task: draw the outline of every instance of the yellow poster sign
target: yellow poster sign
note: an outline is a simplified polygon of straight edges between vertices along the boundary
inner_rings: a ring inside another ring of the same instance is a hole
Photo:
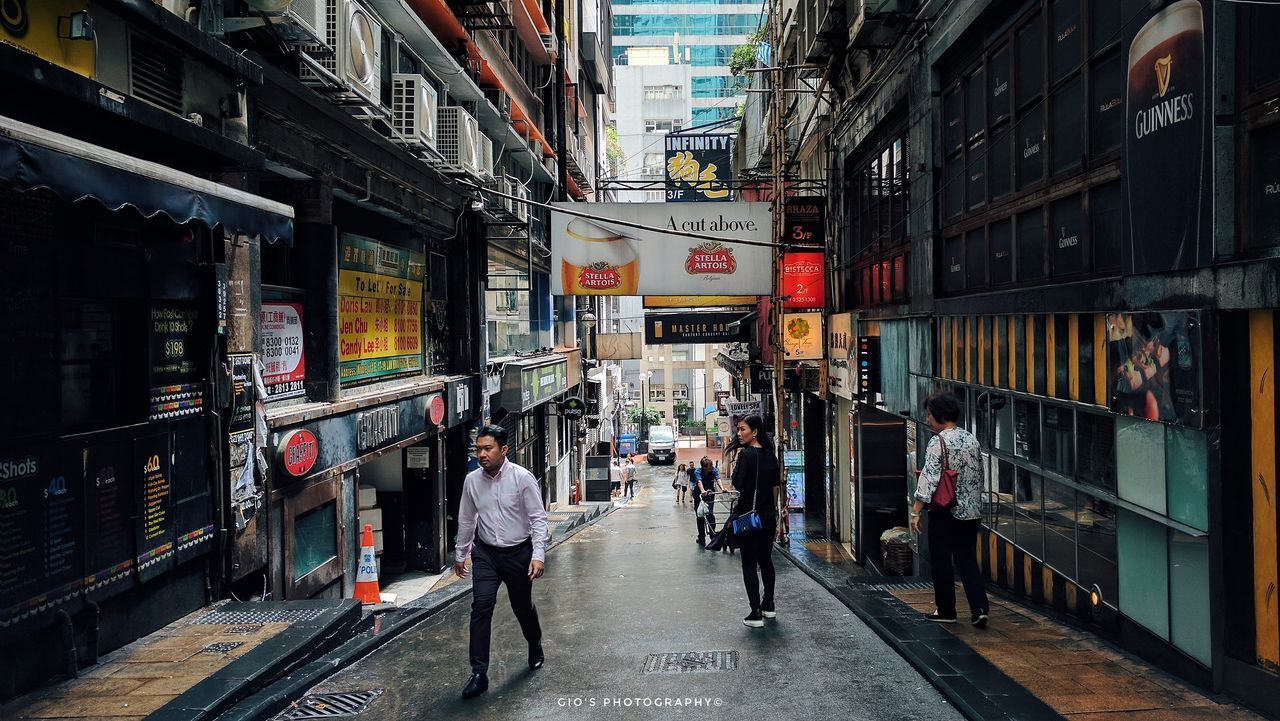
[[[422,311],[424,254],[366,238],[344,233],[339,266],[338,295],[340,381],[353,381],[422,370]]]
[[[651,308],[679,307],[684,308],[756,305],[759,296],[749,295],[691,296],[684,295],[668,296],[646,295],[642,297],[644,307]]]
[[[83,76],[93,78],[95,69],[95,40],[74,40],[69,38],[73,14],[87,11],[89,4],[88,0],[3,0],[0,4],[0,42],[16,47]]]

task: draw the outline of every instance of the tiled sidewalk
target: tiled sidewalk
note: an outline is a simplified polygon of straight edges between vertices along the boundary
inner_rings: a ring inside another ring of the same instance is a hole
[[[1097,637],[1055,621],[1020,604],[991,595],[992,617],[988,628],[982,631],[964,623],[943,626],[998,668],[1070,721],[1197,721],[1208,719],[1231,721],[1264,721],[1261,717],[1235,704],[1218,702],[1176,678],[1109,646]],[[923,614],[933,610],[933,589],[901,588],[890,593]],[[957,590],[959,618],[969,618],[963,592]]]

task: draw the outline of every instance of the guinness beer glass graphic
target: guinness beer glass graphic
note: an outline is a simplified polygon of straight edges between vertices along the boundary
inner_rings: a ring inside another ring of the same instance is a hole
[[[565,295],[637,295],[639,276],[639,262],[633,239],[584,219],[574,219],[568,223],[561,270],[563,290]]]
[[[1205,81],[1204,22],[1200,0],[1178,0],[1154,15],[1138,30],[1129,47],[1127,93],[1126,177],[1130,230],[1129,248],[1132,271],[1138,273],[1193,267],[1199,263],[1199,241],[1203,186],[1203,156],[1206,104]]]

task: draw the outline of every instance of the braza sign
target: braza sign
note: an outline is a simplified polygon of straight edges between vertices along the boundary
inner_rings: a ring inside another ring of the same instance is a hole
[[[388,406],[357,414],[356,421],[357,446],[360,451],[365,451],[377,447],[399,435],[399,406]]]

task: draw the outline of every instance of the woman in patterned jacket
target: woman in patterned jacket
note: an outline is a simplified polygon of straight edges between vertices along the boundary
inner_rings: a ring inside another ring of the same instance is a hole
[[[959,573],[969,605],[972,624],[979,628],[986,628],[989,607],[982,577],[976,558],[976,542],[981,520],[983,475],[980,445],[974,435],[957,425],[960,415],[960,404],[951,393],[937,393],[925,402],[926,421],[936,435],[928,443],[924,466],[919,476],[910,523],[913,531],[920,534],[920,514],[926,503],[930,503],[941,479],[944,448],[946,467],[958,472],[954,504],[945,509],[931,503],[928,513],[928,541],[936,608],[927,618],[934,622],[955,623],[957,615],[953,568]]]

